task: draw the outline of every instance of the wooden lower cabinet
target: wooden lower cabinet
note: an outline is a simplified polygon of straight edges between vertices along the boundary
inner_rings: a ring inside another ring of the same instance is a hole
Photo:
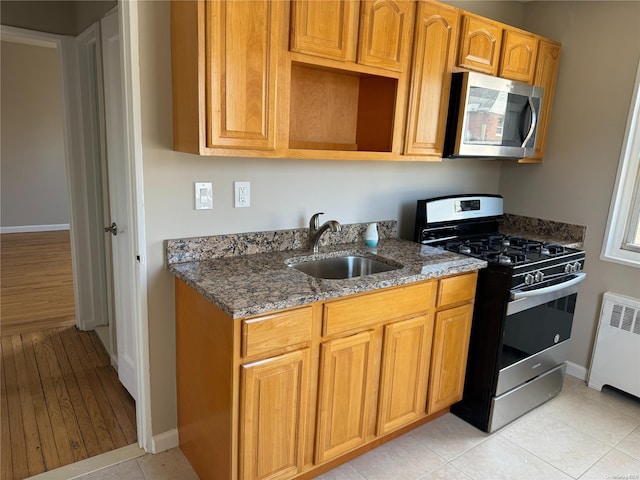
[[[242,319],[232,319],[181,280],[176,280],[176,311],[178,418],[180,447],[202,480],[252,480],[310,478],[441,414],[462,395],[477,273],[465,274],[400,286]]]
[[[424,414],[426,394],[427,390],[433,325],[432,315],[425,315],[387,325],[384,329],[378,413],[377,434],[382,435],[412,422]]]
[[[329,341],[321,345],[318,418],[316,442],[316,463],[320,463],[338,456],[365,443],[367,434],[367,415],[369,411],[370,396],[369,392],[372,384],[373,360],[372,332],[367,331],[347,337]]]
[[[428,405],[427,412],[432,413],[447,407],[462,399],[473,310],[473,304],[468,304],[436,313],[432,352],[431,377],[428,395]]]
[[[239,479],[263,479],[290,478],[301,471],[303,460],[303,441],[298,432],[303,432],[305,427],[308,386],[309,348],[241,366],[240,426],[241,430],[240,441],[241,445]]]

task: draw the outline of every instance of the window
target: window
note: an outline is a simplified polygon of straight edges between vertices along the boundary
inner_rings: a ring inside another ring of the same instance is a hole
[[[623,144],[615,188],[613,194],[603,246],[601,259],[633,266],[640,267],[640,94],[639,90],[640,82],[640,65],[639,63],[627,125],[627,130]]]

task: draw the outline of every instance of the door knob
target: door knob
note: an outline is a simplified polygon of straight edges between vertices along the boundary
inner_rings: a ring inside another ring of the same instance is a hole
[[[114,236],[118,235],[117,234],[117,226],[115,222],[114,222],[110,225],[112,226],[104,227],[104,231],[107,233],[111,233]]]

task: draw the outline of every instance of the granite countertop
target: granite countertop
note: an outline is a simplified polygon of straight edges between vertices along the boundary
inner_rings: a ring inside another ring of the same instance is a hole
[[[189,285],[233,318],[247,317],[277,310],[374,290],[445,276],[477,270],[488,265],[485,261],[395,238],[382,238],[376,248],[365,247],[362,241],[322,246],[317,254],[301,248],[215,258],[201,258],[196,261],[188,261],[181,263],[169,263],[168,270]],[[288,266],[288,262],[299,260],[310,260],[343,254],[360,254],[403,266],[397,270],[343,280],[317,279]]]

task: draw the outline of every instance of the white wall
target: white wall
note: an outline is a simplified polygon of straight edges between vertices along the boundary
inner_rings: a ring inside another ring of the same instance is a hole
[[[570,360],[588,368],[599,314],[602,293],[608,290],[640,298],[640,269],[599,260],[611,197],[617,170],[636,71],[640,57],[640,2],[601,1],[597,2],[530,2],[525,7],[525,28],[562,42],[561,62],[544,165],[519,165],[504,163],[499,189],[511,213],[585,225],[587,229],[585,245],[587,278],[580,290],[572,334]]]
[[[63,124],[61,90],[57,52],[55,48],[34,46],[1,41],[1,129],[0,133],[1,163],[1,211],[0,218],[2,227],[14,227],[69,224],[68,195],[63,137]]]
[[[101,18],[117,5],[117,0],[28,0],[1,0],[0,5],[0,16],[2,24],[27,29],[57,34],[75,36],[82,32],[94,22]]]
[[[170,19],[168,2],[140,2],[139,7],[140,56],[147,253],[148,294],[153,430],[156,434],[175,427],[175,354],[173,278],[166,271],[163,260],[163,243],[165,239],[236,232],[303,227],[312,213],[323,210],[331,218],[346,223],[385,219],[398,219],[403,236],[410,236],[413,228],[416,200],[439,194],[484,192],[493,193],[497,191],[501,166],[499,162],[449,161],[438,163],[353,162],[201,157],[172,151],[171,81],[170,68]],[[215,207],[210,211],[194,211],[193,206],[193,185],[194,181],[213,181]],[[232,209],[233,180],[251,180],[251,208]]]

